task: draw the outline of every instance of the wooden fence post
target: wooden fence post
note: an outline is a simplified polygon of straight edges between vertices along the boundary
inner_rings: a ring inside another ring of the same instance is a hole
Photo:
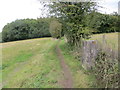
[[[96,57],[98,52],[97,47],[97,41],[93,40],[88,40],[90,41],[83,41],[83,49],[82,54],[83,52],[82,57],[82,64],[83,68],[88,70],[92,69],[93,66],[94,68],[94,61]]]

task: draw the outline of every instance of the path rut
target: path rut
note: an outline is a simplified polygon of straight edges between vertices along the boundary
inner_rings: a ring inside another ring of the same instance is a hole
[[[62,78],[60,82],[59,80],[60,86],[61,84],[63,88],[73,88],[73,84],[72,75],[68,66],[65,62],[64,58],[61,52],[61,50],[58,45],[57,43],[56,48],[56,52],[58,57],[60,61],[61,66],[63,71],[63,80]]]

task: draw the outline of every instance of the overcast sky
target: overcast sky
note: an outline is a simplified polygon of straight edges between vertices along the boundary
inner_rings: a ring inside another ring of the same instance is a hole
[[[2,29],[6,24],[11,22],[17,19],[33,18],[36,19],[38,16],[39,18],[42,12],[42,11],[39,9],[43,7],[42,6],[39,2],[38,0],[0,0],[0,31],[1,33]],[[110,14],[108,13],[112,13],[114,11],[118,12],[118,1],[120,0],[98,0],[101,2],[99,2],[100,4],[98,5],[105,7],[101,9],[100,10],[99,8],[100,12]]]

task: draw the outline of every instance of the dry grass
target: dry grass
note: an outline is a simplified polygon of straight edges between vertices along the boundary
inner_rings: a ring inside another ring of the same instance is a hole
[[[110,48],[115,49],[113,50],[118,50],[118,33],[106,33],[104,34],[96,34],[91,36],[91,40],[97,40],[101,43],[103,43],[103,35],[105,35],[105,39],[106,43],[109,47]]]

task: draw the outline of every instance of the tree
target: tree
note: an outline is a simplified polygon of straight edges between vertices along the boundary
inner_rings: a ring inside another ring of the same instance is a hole
[[[0,31],[0,44],[2,41],[2,33]]]
[[[61,22],[60,24],[57,20],[53,20],[50,24],[50,28],[49,29],[51,34],[53,38],[60,38],[61,36]]]
[[[96,4],[97,3],[91,2],[81,2],[77,3],[73,2],[75,3],[71,2],[60,2],[56,3],[53,3],[49,5],[50,11],[50,13],[60,21],[61,24],[62,22],[62,28],[63,26],[62,30],[64,31],[61,31],[65,33],[64,34],[68,40],[68,43],[71,45],[75,45],[79,42],[82,37],[85,38],[88,36],[90,31],[88,30],[90,29],[86,29],[89,27],[85,27],[85,23],[84,21],[87,15],[96,10],[95,8]]]
[[[85,21],[87,21],[86,24],[86,26],[94,30],[91,32],[96,33],[105,33],[114,32],[118,32],[119,31],[117,27],[119,26],[117,26],[118,20],[118,16],[103,14],[102,14],[98,12],[94,12],[90,14],[89,14],[86,19]]]
[[[49,22],[50,24],[49,18],[38,18],[40,19],[35,20],[37,19],[25,19],[17,20],[13,22],[9,23],[8,24],[4,26],[2,33],[3,37],[2,35],[3,42],[13,41],[20,40],[28,39],[33,38],[49,37],[51,36],[50,32],[49,31]]]

